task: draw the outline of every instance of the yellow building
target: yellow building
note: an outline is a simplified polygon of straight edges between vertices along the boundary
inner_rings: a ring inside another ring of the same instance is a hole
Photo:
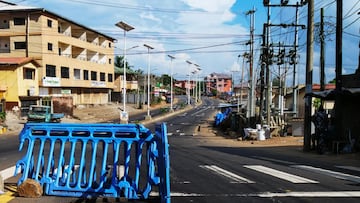
[[[3,109],[10,109],[15,106],[19,106],[19,97],[25,95],[29,96],[38,95],[39,91],[38,82],[38,75],[36,69],[41,66],[36,61],[31,58],[21,57],[12,58],[0,58],[0,99],[6,99],[6,105]]]
[[[52,96],[67,96],[72,97],[73,105],[86,104],[103,104],[109,102],[109,96],[114,86],[114,66],[113,62],[114,50],[114,43],[115,39],[106,35],[46,10],[42,8],[26,7],[9,3],[4,1],[0,1],[0,58],[12,57],[33,58],[40,66],[36,67],[37,83],[34,87],[35,91],[31,89],[24,89],[18,92],[17,99],[20,107],[25,103],[29,92],[35,93],[31,96],[47,97]],[[5,100],[14,100],[14,94],[11,98],[7,92]],[[1,77],[4,74],[0,72]]]

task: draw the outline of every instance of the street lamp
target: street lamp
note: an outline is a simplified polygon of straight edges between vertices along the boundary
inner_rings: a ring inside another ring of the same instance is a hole
[[[131,26],[122,21],[119,22],[115,24],[118,28],[119,27],[124,30],[124,66],[123,86],[123,110],[121,114],[120,115],[120,123],[128,123],[128,114],[126,111],[126,32],[130,31],[134,29],[135,28]]]
[[[190,105],[190,72],[191,68],[190,68],[192,63],[193,62],[191,62],[187,60],[186,63],[190,64],[189,65],[189,71],[188,78],[187,93],[187,97],[188,95],[187,100],[187,104]]]
[[[195,79],[196,77],[195,86],[195,100],[196,104],[198,101],[198,95],[197,95],[199,91],[198,84],[197,86],[198,80],[198,75],[201,70],[200,66],[198,64],[194,64],[196,67],[196,72]]]
[[[171,76],[170,80],[171,78],[170,84],[171,82],[170,87],[170,92],[171,90],[170,98],[171,96],[170,102],[171,100],[170,110],[171,112],[175,111],[173,109],[173,73],[172,60],[176,58],[175,57],[170,55],[167,56],[170,58],[170,64],[171,74],[170,78]]]
[[[147,89],[147,114],[146,119],[151,119],[150,110],[150,49],[154,49],[154,48],[146,44],[143,45],[148,49],[148,69],[147,76],[148,74]]]

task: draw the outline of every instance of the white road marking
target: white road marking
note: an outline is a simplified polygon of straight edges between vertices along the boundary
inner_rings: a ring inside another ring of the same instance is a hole
[[[3,179],[4,180],[5,180],[14,176],[15,168],[15,166],[11,166],[13,167],[10,167],[1,171],[0,170],[0,175]],[[19,174],[20,173],[20,169],[19,168],[16,174]]]
[[[341,198],[349,198],[360,197],[360,191],[332,191],[310,192],[299,192],[293,191],[295,192],[289,192],[279,193],[269,192],[251,193],[245,194],[247,193],[241,194],[242,193],[234,194],[205,194],[189,193],[171,192],[171,197],[259,197],[263,198],[284,197],[294,197],[309,198],[307,197],[318,198],[334,197]],[[154,197],[158,197],[160,193],[156,192],[152,192],[151,191],[150,196]]]
[[[255,195],[255,196],[267,198],[278,197],[344,197],[360,197],[360,191],[322,191],[320,192],[296,192],[276,193],[264,193]]]
[[[69,165],[65,165],[64,167],[64,171],[69,171],[69,175],[70,175],[76,171],[80,168],[80,165],[74,165],[74,170],[70,169],[69,170]],[[59,176],[60,177],[64,176],[63,175],[63,172],[62,167],[60,167]],[[58,168],[55,168],[54,170],[54,174],[57,174]],[[67,173],[65,173],[64,177],[66,180],[67,176]]]
[[[218,175],[223,176],[231,180],[232,182],[230,183],[256,183],[250,180],[240,176],[231,172],[216,166],[217,165],[200,165],[199,167],[209,170],[214,173]]]
[[[329,170],[320,168],[312,167],[313,166],[299,165],[295,165],[290,167],[298,168],[321,174],[328,175],[332,177],[357,183],[360,183],[360,177],[358,176],[351,175],[334,171]]]
[[[203,111],[207,110],[209,108],[206,108],[202,109],[190,115],[193,116],[194,116],[202,112]]]
[[[335,166],[338,168],[346,169],[354,171],[356,171],[360,172],[360,167],[348,166]]]
[[[121,166],[117,165],[117,172],[118,178],[122,178],[123,177],[125,173],[125,169],[124,165],[119,165]]]
[[[174,134],[172,133],[167,133],[167,136],[172,136]]]
[[[274,177],[288,181],[294,183],[319,183],[319,182],[309,179],[294,175],[284,172],[270,168],[264,166],[258,165],[245,165],[244,167],[260,172]]]
[[[253,157],[253,158],[265,160],[269,161],[274,162],[285,164],[291,165],[295,165],[298,163],[294,162],[286,161],[274,159],[266,157],[254,156]]]

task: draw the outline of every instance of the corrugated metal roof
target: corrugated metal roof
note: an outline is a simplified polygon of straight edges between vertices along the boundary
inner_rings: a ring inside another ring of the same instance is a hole
[[[0,57],[0,65],[20,65],[25,64],[30,62],[34,62],[36,66],[40,66],[41,65],[37,63],[33,58],[25,57]]]

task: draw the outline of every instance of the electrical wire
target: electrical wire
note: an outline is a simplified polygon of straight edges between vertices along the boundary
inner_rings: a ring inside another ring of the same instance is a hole
[[[359,17],[354,20],[354,21],[343,27],[343,30],[347,29],[349,27],[354,24],[354,23],[360,19],[360,17]]]
[[[360,0],[358,0],[346,14],[344,15],[343,19],[345,19],[353,15],[359,11],[359,9],[355,10],[354,12],[350,14],[351,11],[359,4]]]
[[[92,5],[97,6],[101,6],[114,8],[118,8],[134,10],[141,11],[150,11],[154,12],[171,13],[177,13],[206,14],[217,14],[215,15],[224,14],[221,12],[209,12],[201,10],[186,10],[174,9],[162,8],[158,8],[146,6],[142,6],[126,4],[116,3],[116,5],[113,1],[112,3],[107,3],[103,1],[99,1],[93,0],[89,1],[83,0],[65,0],[67,1],[84,4]]]

